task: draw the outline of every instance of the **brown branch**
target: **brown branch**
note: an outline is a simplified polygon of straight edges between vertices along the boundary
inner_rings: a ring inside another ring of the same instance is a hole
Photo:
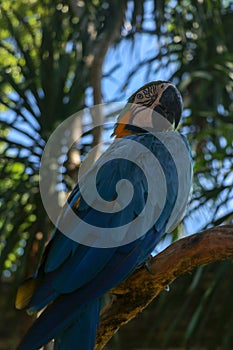
[[[126,1],[124,0],[119,1],[115,0],[110,2],[110,6],[111,18],[106,19],[105,29],[100,40],[96,45],[95,52],[92,65],[91,84],[93,88],[93,99],[94,105],[100,104],[102,101],[101,83],[102,77],[102,69],[103,65],[107,52],[110,47],[114,42],[116,40],[120,38],[122,25],[125,14],[126,6]]]
[[[201,265],[210,263],[218,260],[233,259],[233,225],[226,225],[209,229],[199,233],[178,240],[152,259],[150,269],[153,274],[149,273],[143,265],[139,268],[126,280],[113,290],[111,291],[115,296],[110,304],[102,312],[100,328],[98,334],[95,350],[101,350],[120,327],[127,323],[150,304],[153,299],[179,276]]]
[[[101,138],[102,132],[102,126],[104,122],[104,117],[101,106],[102,100],[102,90],[101,85],[103,72],[102,71],[104,61],[108,50],[115,41],[120,38],[123,19],[125,14],[126,6],[125,0],[118,1],[114,0],[110,4],[111,19],[107,18],[105,21],[105,28],[102,35],[97,42],[94,52],[92,65],[91,76],[91,83],[93,90],[93,103],[95,108],[92,112],[93,124],[99,126],[92,130],[93,140],[91,147],[96,151],[92,153],[92,157],[93,161],[99,157],[100,153],[100,147],[96,147],[99,143]]]

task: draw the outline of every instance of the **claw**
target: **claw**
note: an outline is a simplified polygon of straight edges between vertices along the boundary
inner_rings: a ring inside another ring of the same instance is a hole
[[[153,275],[154,274],[152,270],[151,269],[151,262],[153,258],[153,257],[154,256],[150,255],[145,262],[145,266],[148,272]]]
[[[150,274],[154,275],[153,271],[151,269],[151,262],[153,258],[153,257],[151,254],[145,262],[145,266],[147,270]],[[170,291],[170,286],[168,285],[163,289],[168,292]]]

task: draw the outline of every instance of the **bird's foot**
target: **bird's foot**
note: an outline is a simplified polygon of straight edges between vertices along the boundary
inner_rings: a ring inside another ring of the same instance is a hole
[[[148,272],[153,275],[154,273],[151,268],[151,263],[153,258],[152,255],[150,255],[145,262],[145,266]]]
[[[154,275],[154,273],[151,268],[151,264],[153,257],[151,254],[149,257],[145,262],[145,266],[147,270],[150,274]],[[170,286],[168,285],[163,289],[168,292],[170,291]]]

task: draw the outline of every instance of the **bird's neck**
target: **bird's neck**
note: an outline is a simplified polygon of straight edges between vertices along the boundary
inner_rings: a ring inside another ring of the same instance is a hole
[[[128,110],[128,111],[121,115],[120,118],[119,118],[114,130],[114,136],[115,134],[116,138],[120,138],[131,135],[136,134],[140,134],[148,132],[140,126],[132,124],[132,111]]]

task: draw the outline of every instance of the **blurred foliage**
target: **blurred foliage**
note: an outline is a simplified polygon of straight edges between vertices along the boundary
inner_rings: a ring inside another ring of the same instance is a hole
[[[17,270],[18,266],[24,267],[21,256],[24,251],[22,244],[31,247],[35,238],[39,240],[34,255],[43,247],[50,227],[42,205],[39,193],[38,172],[41,154],[46,141],[51,133],[62,120],[85,106],[85,90],[91,87],[92,64],[95,58],[95,52],[100,44],[104,33],[108,33],[107,25],[109,12],[117,3],[104,7],[105,2],[89,2],[86,7],[84,2],[38,1],[6,1],[0,5],[1,40],[0,47],[1,60],[0,67],[0,84],[1,126],[2,130],[0,136],[2,158],[1,169],[2,188],[1,195],[4,199],[1,204],[1,255],[0,266],[6,276]],[[20,171],[16,177],[16,163]],[[11,265],[9,256],[15,260]]]
[[[43,147],[49,136],[61,121],[86,106],[101,102],[101,98],[109,100],[108,91],[101,91],[101,80],[105,87],[107,81],[115,86],[114,101],[126,98],[129,90],[134,90],[139,87],[136,82],[154,80],[166,73],[169,79],[179,86],[184,99],[184,121],[181,131],[187,135],[191,144],[195,163],[195,175],[192,201],[184,223],[187,231],[193,233],[209,226],[232,222],[233,214],[233,49],[233,34],[232,30],[233,10],[232,2],[227,0],[201,1],[178,0],[156,1],[151,0],[117,1],[90,0],[86,1],[21,0],[0,2],[0,53],[1,57],[0,68],[0,149],[1,153],[0,174],[0,267],[4,278],[21,279],[23,274],[32,272],[52,226],[47,217],[40,198],[38,172]],[[211,311],[215,306],[220,290],[221,276],[228,274],[231,265],[227,263],[219,266],[198,269],[193,276],[185,277],[183,286],[185,302],[169,326],[168,331],[164,333],[162,342],[165,347],[176,333],[182,320],[199,288],[204,291],[198,295],[198,303],[190,313],[181,344],[199,347],[205,327],[211,318]],[[223,350],[232,348],[231,328],[233,321],[229,290],[233,288],[232,281],[218,312],[219,322],[222,326],[217,343]],[[92,138],[80,146],[81,156],[89,150],[95,137],[94,132]],[[162,296],[156,306],[159,311],[165,306],[166,299]],[[124,43],[130,48],[132,54],[126,54]],[[206,274],[212,276],[210,283],[205,283]],[[122,69],[126,63],[127,67],[122,81]],[[115,58],[111,63],[109,51]],[[148,46],[141,43],[146,37]],[[163,318],[162,310],[158,317]],[[209,348],[214,349],[213,342]],[[110,67],[106,73],[106,66]]]

